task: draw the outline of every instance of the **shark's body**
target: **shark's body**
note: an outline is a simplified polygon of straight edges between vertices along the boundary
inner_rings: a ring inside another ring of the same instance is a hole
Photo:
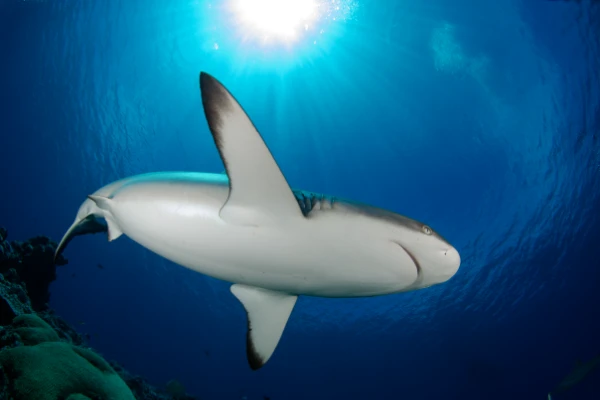
[[[226,168],[227,175],[177,172],[153,173],[126,178],[99,189],[82,204],[74,222],[56,250],[59,255],[73,236],[107,230],[110,241],[124,233],[139,244],[176,263],[204,274],[233,283],[232,292],[243,304],[248,314],[249,327],[247,341],[249,363],[253,369],[259,368],[269,359],[276,347],[298,295],[329,297],[366,297],[415,290],[448,281],[460,267],[460,255],[450,244],[424,224],[385,210],[290,188],[259,134],[239,104],[221,84],[203,72],[200,79],[203,104],[209,127]],[[95,218],[105,218],[107,226],[99,223]]]

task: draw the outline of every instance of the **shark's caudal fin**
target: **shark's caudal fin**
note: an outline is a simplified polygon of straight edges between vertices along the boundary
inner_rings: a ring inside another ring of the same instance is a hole
[[[297,299],[297,296],[241,284],[235,284],[230,287],[232,292],[243,305],[247,313],[248,322],[247,341],[247,356],[250,367],[254,370],[261,368],[269,359],[277,346]]]
[[[107,226],[99,222],[94,215],[88,215],[87,217],[75,221],[64,235],[55,252],[54,259],[55,263],[60,254],[62,253],[72,239],[77,236],[81,235],[107,232]]]
[[[230,223],[244,225],[259,225],[284,223],[291,218],[303,218],[302,212],[285,178],[258,131],[238,102],[222,84],[210,75],[202,72],[199,79],[203,106],[208,124],[229,178],[230,194],[220,213],[221,218]]]
[[[78,217],[64,235],[55,252],[54,259],[55,263],[60,254],[62,253],[73,238],[81,235],[107,232],[108,240],[111,241],[122,235],[122,232],[109,213],[112,200],[106,197],[95,195],[89,195],[87,200],[82,204],[78,213]],[[102,217],[106,220],[106,225],[97,220]],[[108,213],[103,212],[108,211]]]

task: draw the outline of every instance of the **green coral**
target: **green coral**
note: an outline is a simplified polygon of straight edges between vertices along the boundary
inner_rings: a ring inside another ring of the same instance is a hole
[[[27,399],[46,400],[57,400],[61,399],[74,400],[134,400],[135,398],[125,383],[105,360],[91,350],[60,341],[55,331],[44,320],[32,314],[15,317],[13,329],[21,338],[25,346],[10,348],[0,351],[0,365],[11,384],[11,393],[15,400]]]
[[[59,341],[59,337],[49,324],[34,314],[23,314],[14,318],[12,324],[13,328],[12,330],[19,335],[22,341],[25,345],[32,346],[45,342],[55,342]]]
[[[91,400],[90,398],[81,394],[72,394],[65,400]]]

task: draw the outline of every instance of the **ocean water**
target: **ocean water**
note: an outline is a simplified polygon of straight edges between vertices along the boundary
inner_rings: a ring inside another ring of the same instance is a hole
[[[599,140],[600,128],[600,5],[593,1],[340,0],[320,1],[319,17],[298,31],[295,41],[264,40],[256,29],[240,22],[232,0],[36,0],[0,0],[0,223],[14,240],[43,234],[59,241],[86,195],[115,180],[138,173],[171,170],[221,172],[223,168],[203,115],[198,85],[198,72],[206,71],[224,83],[247,110],[292,186],[376,205],[430,224],[459,250],[463,261],[457,274],[447,283],[420,291],[365,299],[300,298],[273,358],[259,371],[249,370],[245,351],[246,315],[229,290],[229,284],[189,271],[157,256],[125,237],[110,243],[101,234],[76,238],[64,253],[70,264],[58,268],[57,280],[52,284],[50,306],[82,332],[91,334],[90,346],[159,386],[174,378],[200,399],[448,399],[542,399],[576,364],[600,354]],[[559,398],[593,399],[600,393],[599,371]]]

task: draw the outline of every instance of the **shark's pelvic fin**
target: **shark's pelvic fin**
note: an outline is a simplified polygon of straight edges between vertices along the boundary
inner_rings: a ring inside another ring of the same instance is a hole
[[[297,296],[241,284],[235,284],[231,286],[231,291],[242,304],[247,312],[248,323],[247,340],[247,356],[250,367],[254,370],[261,368],[269,359],[277,346],[297,299]]]
[[[104,217],[106,221],[108,229],[108,242],[112,241],[120,237],[123,233],[111,215],[110,215],[112,199],[106,197],[95,195],[88,195],[88,198],[94,202],[101,210],[108,212]]]
[[[202,101],[207,122],[229,178],[230,194],[220,213],[221,218],[230,223],[242,225],[252,225],[277,224],[292,218],[303,218],[302,212],[285,178],[257,130],[241,106],[226,88],[212,76],[203,72],[199,76]]]

